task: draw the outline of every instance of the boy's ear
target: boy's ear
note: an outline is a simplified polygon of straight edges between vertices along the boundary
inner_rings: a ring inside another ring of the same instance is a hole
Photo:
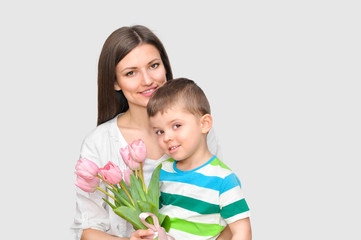
[[[213,120],[211,115],[210,114],[206,114],[202,116],[200,120],[202,132],[203,134],[207,134],[210,130],[212,128]]]

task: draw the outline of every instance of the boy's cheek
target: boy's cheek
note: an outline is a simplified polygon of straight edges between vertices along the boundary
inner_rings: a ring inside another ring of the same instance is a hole
[[[161,139],[162,138],[158,138],[158,144],[163,151],[165,151],[166,146],[165,145]]]

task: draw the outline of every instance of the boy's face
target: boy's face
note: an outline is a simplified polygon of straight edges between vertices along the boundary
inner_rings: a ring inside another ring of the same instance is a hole
[[[177,104],[163,113],[158,112],[155,116],[149,119],[154,131],[158,137],[158,142],[163,151],[168,155],[177,161],[197,158],[202,149],[202,141],[205,141],[205,136],[202,131],[201,118],[189,112],[183,107]]]

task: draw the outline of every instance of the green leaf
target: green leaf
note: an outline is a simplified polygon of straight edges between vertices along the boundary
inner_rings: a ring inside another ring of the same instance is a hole
[[[134,208],[131,202],[126,200],[121,194],[113,189],[108,187],[109,190],[113,192],[115,198],[121,203],[124,203],[122,204],[129,207],[133,207]],[[115,202],[117,206],[118,207],[122,205],[120,204],[116,202]],[[122,189],[117,189],[120,190]]]
[[[158,214],[158,208],[157,208],[151,203],[150,202],[138,201],[138,206],[139,206],[141,211],[144,212],[148,212],[152,213],[157,216]],[[146,218],[147,219],[145,220],[149,223],[154,225],[153,219],[150,217]]]
[[[141,212],[138,210],[124,206],[120,206],[122,207],[115,208],[113,211],[118,215],[124,219],[132,224],[134,229],[136,230],[141,229],[147,229],[147,228],[141,221],[139,217],[139,216]]]
[[[142,188],[142,186],[140,182],[141,180],[136,178],[136,176],[134,175],[130,175],[130,179],[131,197],[132,197],[134,202],[137,203],[138,200],[143,201],[147,200],[146,199],[145,194]]]
[[[142,181],[140,177],[136,178],[136,177],[134,178],[138,181],[134,182],[137,190],[138,190],[138,192],[140,196],[143,201],[146,201],[146,194],[143,188],[143,186]]]
[[[159,223],[166,231],[167,232],[169,231],[171,223],[170,221],[170,217],[168,215],[158,214],[158,217]]]
[[[128,196],[125,192],[125,191],[121,186],[120,188],[119,186],[118,191],[124,199],[126,199],[130,204],[131,202],[131,201]],[[125,187],[128,192],[129,194],[130,192],[130,191],[125,182],[124,183],[124,179],[123,181],[122,179],[120,183]]]
[[[144,201],[139,201],[137,202],[139,207],[142,212],[150,212],[156,215],[158,215],[158,208],[153,205],[152,203]]]
[[[156,167],[152,174],[150,182],[148,186],[148,192],[147,197],[148,201],[151,201],[153,205],[159,208],[159,178],[162,165],[161,163],[160,165]]]
[[[115,206],[106,199],[105,198],[101,198],[113,208],[111,209],[115,209],[117,207]],[[115,202],[116,204],[118,203],[116,202]]]

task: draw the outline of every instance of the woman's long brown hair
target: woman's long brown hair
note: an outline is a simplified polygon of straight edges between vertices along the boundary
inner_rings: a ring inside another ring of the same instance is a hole
[[[159,52],[166,71],[166,77],[167,81],[173,78],[173,75],[167,53],[162,43],[152,31],[146,27],[141,25],[137,25],[129,27],[123,27],[116,30],[108,37],[103,46],[98,63],[98,113],[97,126],[113,118],[120,113],[127,111],[129,107],[128,102],[122,91],[115,91],[114,86],[116,79],[115,69],[117,64],[132,50],[141,44],[151,44],[157,48]]]

